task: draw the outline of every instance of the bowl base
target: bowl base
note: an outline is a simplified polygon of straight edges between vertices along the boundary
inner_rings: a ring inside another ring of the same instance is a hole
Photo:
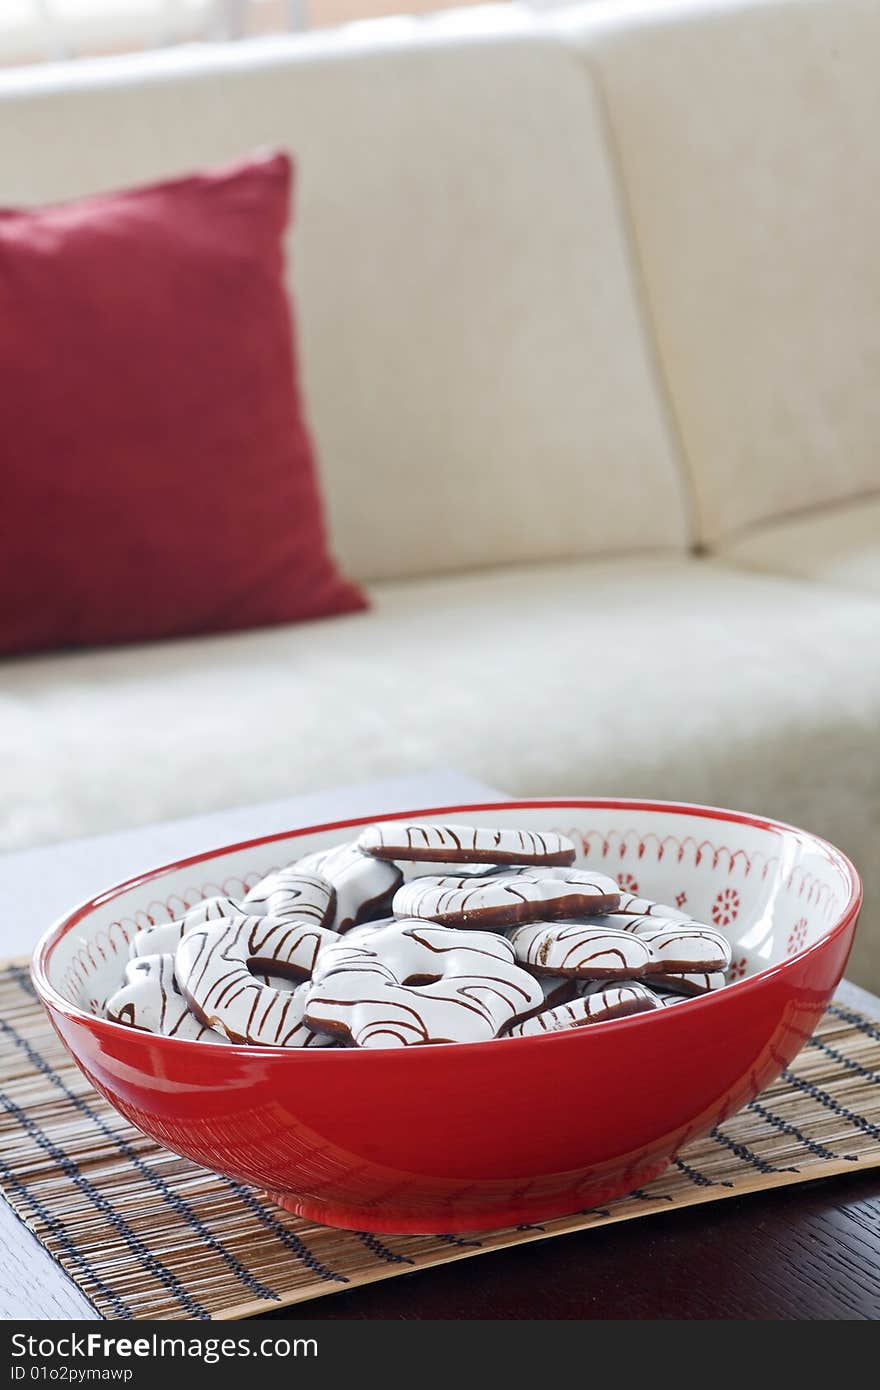
[[[579,1183],[576,1189],[567,1195],[556,1195],[552,1201],[519,1202],[510,1206],[494,1204],[487,1208],[474,1207],[454,1213],[447,1207],[415,1210],[390,1204],[377,1210],[300,1197],[292,1193],[264,1191],[265,1198],[302,1219],[336,1228],[371,1234],[429,1235],[471,1233],[527,1225],[588,1212],[651,1182],[667,1168],[672,1160],[671,1156],[628,1172],[624,1180],[591,1188]]]

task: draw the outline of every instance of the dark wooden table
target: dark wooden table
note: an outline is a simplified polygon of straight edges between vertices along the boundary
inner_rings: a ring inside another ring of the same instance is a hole
[[[266,1318],[302,1315],[311,1319],[671,1319],[680,1318],[783,1319],[880,1319],[880,1168],[857,1176],[839,1175],[826,1180],[735,1198],[510,1249],[331,1296]],[[880,1018],[880,999],[844,982],[837,997],[868,1015]]]

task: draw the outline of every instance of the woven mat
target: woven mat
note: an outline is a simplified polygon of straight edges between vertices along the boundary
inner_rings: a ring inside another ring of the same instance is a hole
[[[495,1249],[707,1201],[880,1164],[880,1027],[853,1011],[834,1004],[789,1071],[753,1103],[705,1138],[691,1144],[659,1180],[603,1208],[533,1226],[469,1236],[377,1236],[339,1231],[300,1220],[260,1200],[255,1192],[177,1158],[134,1130],[94,1092],[58,1042],[21,964],[0,965],[0,1185],[12,1207],[105,1318],[238,1318]]]

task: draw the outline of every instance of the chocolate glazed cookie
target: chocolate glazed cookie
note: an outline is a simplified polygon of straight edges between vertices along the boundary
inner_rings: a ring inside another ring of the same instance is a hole
[[[270,873],[245,895],[243,908],[250,915],[268,915],[276,920],[307,919],[322,927],[328,927],[333,917],[336,895],[334,887],[320,875],[302,871],[295,865]]]
[[[354,943],[346,939],[322,952],[308,994],[304,1020],[314,1029],[326,1031],[360,1047],[394,1047],[447,1042],[482,1042],[496,1037],[505,1026],[544,1004],[544,994],[538,982],[516,964],[508,940],[488,933],[461,932],[420,921],[403,921],[380,929]]]
[[[251,969],[300,981],[309,978],[321,948],[340,937],[308,920],[280,922],[264,917],[238,917],[195,928],[180,941],[175,956],[175,974],[188,1005],[200,1021],[228,1037],[232,1042],[289,1047],[324,1046],[304,1021],[305,989],[289,992],[256,979]]]
[[[634,979],[651,969],[652,955],[650,947],[643,939],[630,933],[603,926],[595,926],[588,920],[578,922],[558,921],[525,924],[512,929],[508,934],[517,959],[537,975],[561,976],[587,980]]]
[[[381,859],[408,861],[501,865],[505,864],[555,866],[573,865],[576,853],[575,844],[562,834],[514,829],[492,829],[453,824],[438,825],[424,822],[391,822],[367,827],[356,843],[363,852]]]
[[[712,992],[723,987],[727,981],[723,972],[665,972],[650,975],[651,985],[684,996],[697,996]]]
[[[729,942],[721,933],[710,927],[693,924],[665,923],[656,918],[657,925],[653,930],[641,929],[637,937],[650,948],[652,960],[648,973],[666,973],[713,974],[726,971],[731,963],[732,952]]]
[[[138,932],[131,943],[131,957],[138,957],[169,953],[173,955],[181,939],[197,926],[216,920],[249,914],[241,902],[227,897],[214,897],[198,902],[184,914],[182,918],[150,927]]]
[[[510,1027],[506,1036],[515,1037],[537,1036],[543,1033],[564,1031],[660,1008],[663,1003],[660,998],[644,986],[635,982],[607,986],[601,985],[579,998],[539,1013]]]
[[[497,930],[523,923],[546,919],[575,918],[613,912],[619,904],[620,892],[614,880],[593,871],[569,869],[536,868],[479,879],[467,877],[424,877],[411,880],[397,891],[392,903],[394,914],[431,920],[447,926]]]
[[[393,896],[403,879],[403,872],[396,864],[364,853],[355,843],[349,842],[325,851],[319,851],[306,856],[292,867],[298,872],[318,875],[335,890],[335,910],[325,924],[341,934],[356,925],[388,914]]]
[[[141,955],[127,963],[124,984],[105,1001],[106,1018],[138,1030],[186,1040],[226,1043],[227,1039],[215,1033],[194,1017],[175,979],[173,954]]]

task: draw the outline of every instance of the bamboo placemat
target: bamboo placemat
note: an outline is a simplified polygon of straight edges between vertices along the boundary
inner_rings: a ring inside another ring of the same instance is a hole
[[[849,1009],[834,1004],[791,1068],[761,1097],[707,1136],[689,1145],[662,1178],[605,1207],[543,1224],[468,1236],[377,1236],[339,1231],[300,1220],[265,1202],[253,1191],[194,1166],[139,1134],[93,1091],[55,1037],[22,963],[0,964],[0,1185],[13,1208],[105,1318],[239,1318],[396,1275],[509,1246],[730,1196],[880,1164],[880,1026]]]

